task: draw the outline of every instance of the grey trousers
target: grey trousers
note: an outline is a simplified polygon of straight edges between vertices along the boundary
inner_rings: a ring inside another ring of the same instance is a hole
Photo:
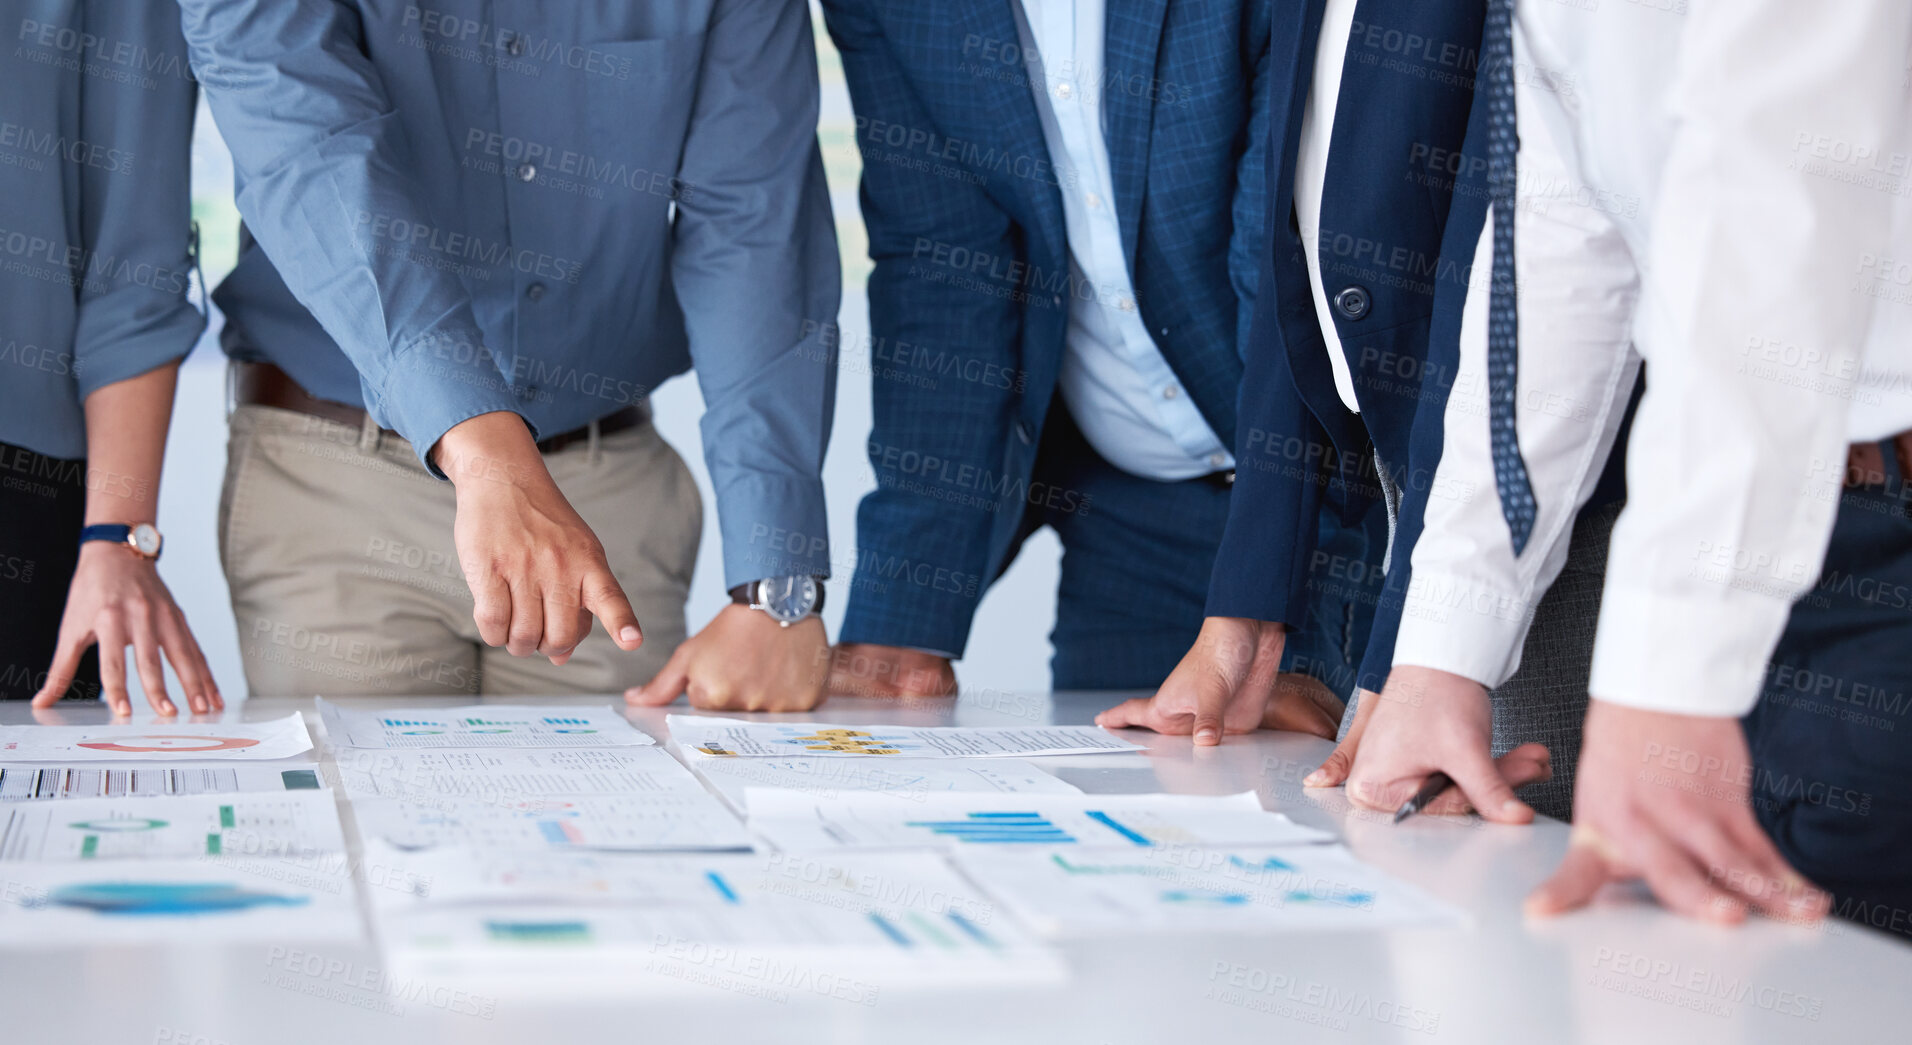
[[[1497,756],[1521,744],[1540,741],[1551,751],[1552,779],[1520,789],[1520,797],[1541,813],[1563,820],[1571,818],[1573,786],[1587,707],[1591,658],[1601,601],[1610,536],[1621,505],[1585,512],[1576,522],[1567,559],[1561,573],[1540,602],[1523,647],[1520,668],[1505,684],[1493,691],[1493,754]]]

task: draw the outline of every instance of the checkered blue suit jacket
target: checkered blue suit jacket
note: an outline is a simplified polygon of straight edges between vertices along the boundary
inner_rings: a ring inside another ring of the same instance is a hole
[[[823,0],[826,23],[843,59],[864,167],[860,198],[874,269],[869,280],[871,344],[844,347],[848,359],[867,347],[875,390],[869,454],[879,486],[859,506],[857,564],[841,638],[962,654],[977,601],[1013,555],[1019,520],[1028,503],[1051,495],[1029,483],[1063,353],[1071,285],[1057,166],[1050,161],[1022,57],[1012,0]],[[1270,67],[1269,0],[1109,0],[1102,91],[1117,213],[1141,315],[1186,390],[1217,434],[1231,445],[1264,226],[1263,166]]]

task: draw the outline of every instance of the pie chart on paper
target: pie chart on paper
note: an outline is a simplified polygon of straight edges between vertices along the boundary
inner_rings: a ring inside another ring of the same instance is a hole
[[[111,740],[93,740],[78,742],[78,747],[107,752],[142,753],[164,752],[169,753],[193,753],[235,750],[256,746],[260,741],[252,738],[175,734],[146,734]]]

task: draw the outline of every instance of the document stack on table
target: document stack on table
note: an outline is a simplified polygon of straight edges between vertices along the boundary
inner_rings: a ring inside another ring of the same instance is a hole
[[[1330,835],[1264,810],[1253,792],[1227,796],[1085,795],[1070,786],[1012,786],[1026,772],[1055,780],[1025,758],[1134,751],[1140,748],[1095,727],[924,728],[751,721],[674,714],[667,719],[673,738],[697,772],[729,796],[739,793],[752,835],[783,853],[848,856],[851,852],[939,850],[967,878],[1039,936],[1059,938],[1167,931],[1255,932],[1459,924],[1457,911],[1359,862]],[[901,786],[837,788],[842,780],[878,780]],[[857,772],[835,769],[847,760]]]
[[[872,1002],[885,985],[1059,981],[1064,967],[932,852],[795,858],[756,847],[741,821],[679,762],[609,708],[483,706],[445,710],[354,711],[321,700],[321,717],[334,744],[342,789],[351,797],[368,871],[377,868],[383,887],[370,889],[379,937],[393,967],[420,974],[550,979],[566,988],[680,991],[718,986],[768,997],[820,995]],[[899,784],[901,777],[836,780],[836,786]],[[1026,769],[1021,774],[1073,792],[1046,774]]]
[[[3,727],[0,734],[0,862],[5,864],[6,903],[0,905],[0,947],[49,947],[117,943],[356,940],[362,936],[345,842],[333,796],[306,755],[313,744],[296,712],[280,720],[258,723]]]

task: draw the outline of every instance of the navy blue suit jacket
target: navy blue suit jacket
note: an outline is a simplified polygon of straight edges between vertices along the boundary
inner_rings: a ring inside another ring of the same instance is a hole
[[[1294,214],[1293,193],[1302,112],[1311,81],[1324,0],[1279,4],[1273,19],[1271,54],[1282,75],[1270,85],[1268,238],[1262,255],[1257,313],[1247,342],[1237,437],[1238,478],[1207,604],[1208,614],[1298,623],[1304,614],[1323,494],[1330,482],[1344,484],[1355,510],[1381,497],[1374,461],[1376,452],[1405,494],[1401,523],[1394,536],[1388,599],[1377,614],[1358,684],[1377,689],[1389,666],[1409,554],[1441,447],[1441,416],[1457,362],[1460,305],[1486,205],[1484,141],[1470,143],[1468,131],[1485,4],[1482,0],[1359,0],[1349,41],[1332,135],[1318,241],[1325,290],[1350,367],[1360,414],[1347,410],[1336,394]]]
[[[1071,282],[1058,172],[1047,151],[1018,38],[1012,0],[824,0],[825,21],[840,53],[856,113],[856,136],[864,164],[860,198],[874,267],[868,282],[872,344],[843,347],[846,359],[867,348],[874,389],[874,422],[868,450],[878,486],[859,506],[857,564],[841,639],[961,653],[981,593],[1014,556],[1019,522],[1028,503],[1065,502],[1073,493],[1032,487],[1030,478],[1063,355]],[[1234,439],[1243,341],[1250,323],[1264,222],[1263,150],[1270,77],[1270,8],[1266,0],[1110,0],[1101,89],[1118,218],[1140,312],[1184,388],[1222,440]]]

